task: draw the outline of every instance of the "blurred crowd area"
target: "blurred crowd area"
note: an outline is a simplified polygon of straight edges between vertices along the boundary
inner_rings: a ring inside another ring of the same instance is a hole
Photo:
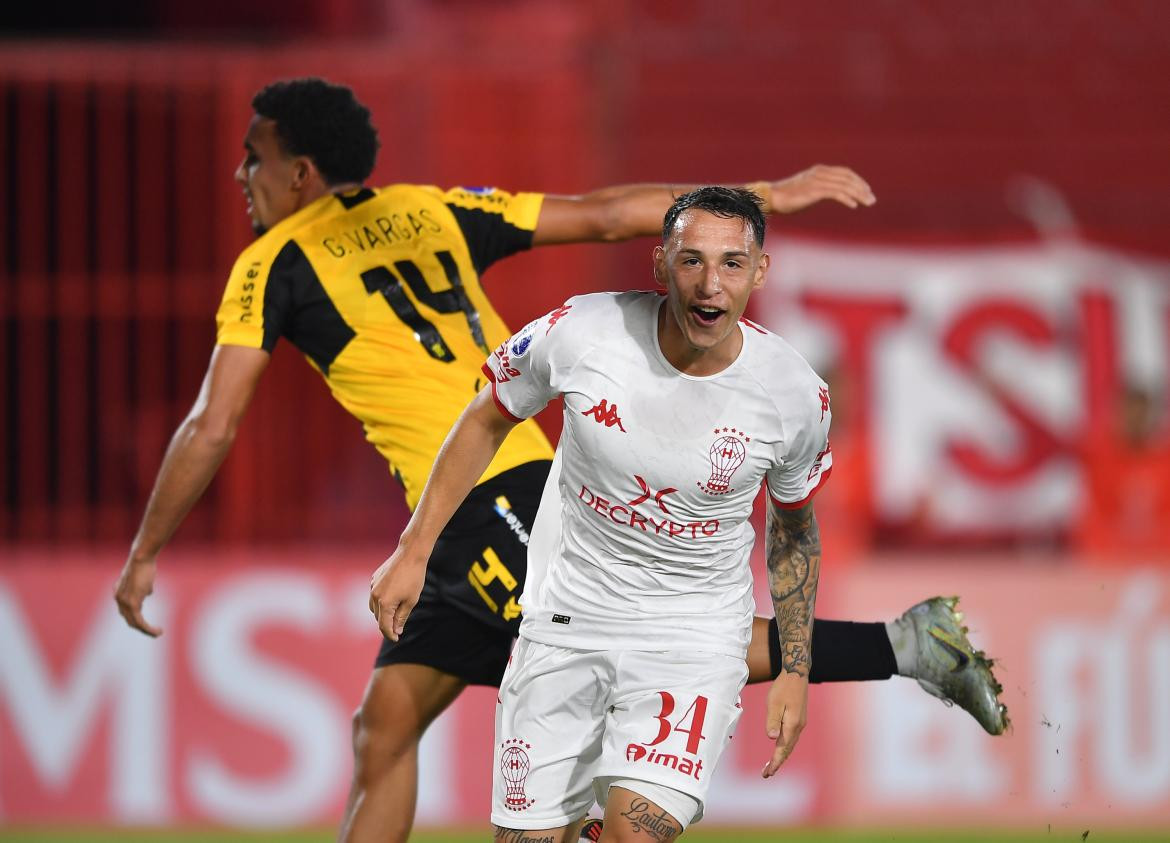
[[[254,91],[275,78],[319,74],[351,85],[372,109],[383,147],[373,183],[411,182],[571,193],[625,181],[733,182],[778,177],[818,162],[851,165],[873,185],[879,204],[858,212],[826,206],[770,223],[774,272],[751,316],[793,340],[831,384],[834,472],[820,502],[827,546],[839,560],[952,548],[1073,555],[1105,564],[1170,560],[1170,428],[1166,422],[1170,325],[1170,6],[1154,0],[939,3],[917,0],[820,4],[699,0],[500,2],[335,0],[325,3],[119,4],[115,11],[89,5],[66,17],[28,5],[7,11],[0,51],[0,499],[0,540],[8,545],[121,544],[130,538],[169,436],[194,400],[214,338],[214,313],[233,259],[251,237],[239,188],[232,180]],[[277,352],[226,465],[178,537],[188,543],[390,542],[406,515],[387,467],[292,347]],[[484,284],[513,328],[583,291],[650,287],[649,240],[627,244],[540,250],[492,268]],[[556,436],[559,407],[540,420]]]

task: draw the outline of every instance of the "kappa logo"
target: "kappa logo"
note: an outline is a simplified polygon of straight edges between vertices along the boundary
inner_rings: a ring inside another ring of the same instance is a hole
[[[607,400],[603,398],[598,404],[591,408],[580,413],[586,416],[592,415],[597,422],[604,424],[607,428],[616,425],[624,434],[626,431],[618,414],[618,409],[616,404],[608,404]]]
[[[562,306],[551,312],[548,318],[548,327],[546,330],[546,335],[550,332],[557,322],[567,314],[572,307],[572,305],[562,305]]]
[[[823,421],[826,413],[830,408],[830,399],[829,392],[827,387],[819,387],[818,394],[821,406],[821,421]]]
[[[807,480],[811,481],[822,469],[824,458],[831,453],[831,445],[827,443],[825,448],[817,454],[807,476]]]
[[[652,497],[654,501],[663,513],[669,515],[669,511],[661,499],[666,495],[679,491],[671,486],[654,493],[645,480],[640,475],[634,475],[634,478],[642,490],[642,494],[633,500],[629,501],[628,505],[632,507],[644,502]]]

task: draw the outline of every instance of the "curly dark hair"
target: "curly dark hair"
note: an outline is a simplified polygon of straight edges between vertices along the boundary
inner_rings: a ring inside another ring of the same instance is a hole
[[[256,114],[275,121],[277,132],[287,152],[293,155],[304,155],[311,158],[327,183],[331,185],[365,181],[373,170],[379,145],[377,132],[370,120],[370,111],[357,100],[350,88],[317,78],[304,78],[274,82],[260,90],[251,101]]]
[[[750,190],[708,185],[689,192],[678,197],[665,214],[663,228],[663,241],[668,240],[678,218],[686,210],[695,209],[705,211],[723,218],[741,218],[750,228],[758,246],[763,246],[766,226],[760,197]]]

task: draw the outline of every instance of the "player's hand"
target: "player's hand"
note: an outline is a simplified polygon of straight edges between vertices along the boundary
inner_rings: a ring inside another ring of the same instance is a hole
[[[774,213],[792,213],[800,211],[823,200],[832,200],[851,208],[874,205],[876,199],[868,183],[850,168],[818,164],[788,178],[770,183],[770,211]]]
[[[764,767],[762,773],[763,778],[769,778],[775,774],[791,753],[807,721],[808,678],[794,673],[782,672],[774,681],[767,695],[766,729],[769,738],[776,742],[772,757]]]
[[[121,573],[115,589],[115,598],[119,612],[130,626],[152,637],[158,637],[163,631],[161,627],[154,626],[147,622],[142,613],[145,598],[152,593],[156,574],[156,559],[152,557],[146,560],[128,559]]]
[[[384,636],[396,643],[402,635],[407,618],[419,600],[425,577],[427,557],[407,553],[401,546],[372,574],[369,606]]]

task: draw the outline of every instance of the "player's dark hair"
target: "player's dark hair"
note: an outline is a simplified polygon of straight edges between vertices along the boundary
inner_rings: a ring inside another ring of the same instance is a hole
[[[663,241],[668,240],[677,220],[682,213],[691,209],[706,211],[722,218],[740,218],[750,227],[757,245],[763,247],[766,225],[760,197],[748,190],[716,186],[705,186],[679,196],[667,211],[663,222]]]
[[[277,133],[286,151],[292,155],[303,155],[311,158],[327,184],[333,185],[354,182],[363,183],[373,170],[379,145],[377,132],[370,120],[370,111],[357,100],[350,88],[330,83],[320,78],[304,78],[274,82],[260,90],[251,101],[256,114],[275,121]]]

